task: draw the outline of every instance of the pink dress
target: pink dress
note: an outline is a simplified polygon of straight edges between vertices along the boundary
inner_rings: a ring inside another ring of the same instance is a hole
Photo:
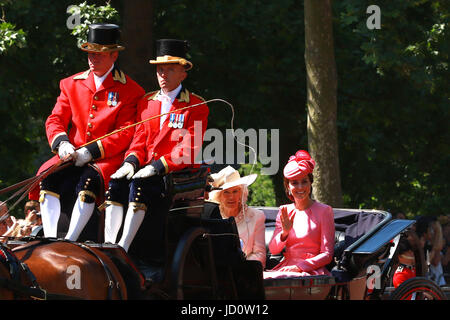
[[[333,260],[335,231],[333,209],[329,206],[315,201],[307,210],[300,210],[296,209],[294,204],[286,205],[289,218],[295,213],[292,227],[285,241],[281,241],[282,226],[281,223],[281,206],[277,216],[275,229],[269,245],[269,249],[272,254],[279,254],[286,247],[283,260],[275,267],[271,270],[264,272],[264,278],[296,277],[300,276],[317,275],[330,275],[330,272],[324,267]],[[295,265],[301,268],[302,272],[298,272],[276,271],[283,267]]]

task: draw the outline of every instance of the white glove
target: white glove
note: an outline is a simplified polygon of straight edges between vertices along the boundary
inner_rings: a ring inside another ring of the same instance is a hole
[[[75,153],[75,149],[73,145],[69,142],[65,141],[62,141],[59,145],[58,150],[58,154],[61,160],[62,159],[63,159],[70,155],[71,156],[67,159],[71,159],[72,158],[74,153]]]
[[[157,174],[157,172],[155,168],[151,165],[148,165],[138,171],[133,177],[133,179],[140,178],[145,178],[150,177]]]
[[[126,179],[131,179],[135,172],[134,167],[131,163],[127,162],[125,162],[112,176],[111,174],[111,179],[118,179],[122,178],[126,176]]]
[[[75,166],[81,167],[87,163],[92,160],[92,156],[88,149],[85,147],[79,148],[81,149],[76,150],[75,155],[76,160],[75,161]]]

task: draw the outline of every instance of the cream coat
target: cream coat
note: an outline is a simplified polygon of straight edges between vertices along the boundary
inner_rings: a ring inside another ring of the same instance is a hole
[[[260,210],[248,207],[244,216],[240,215],[235,218],[240,238],[243,243],[243,252],[246,254],[247,260],[256,260],[261,262],[264,269],[266,260],[265,230],[265,214]]]

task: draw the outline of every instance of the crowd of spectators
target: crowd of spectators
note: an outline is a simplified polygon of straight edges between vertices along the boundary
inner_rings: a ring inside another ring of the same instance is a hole
[[[440,286],[446,286],[450,281],[450,220],[450,215],[442,215],[438,217],[432,216],[419,216],[415,218],[416,222],[408,233],[408,237],[401,240],[399,244],[398,265],[393,278],[393,284],[396,288],[404,281],[416,275],[414,249],[416,247],[422,250],[426,267],[426,276]],[[400,213],[395,215],[395,219],[405,219],[406,215]]]
[[[39,202],[35,201],[27,201],[24,207],[24,219],[18,219],[14,216],[9,214],[7,205],[4,201],[0,203],[0,241],[6,241],[10,237],[14,237],[18,238],[28,236],[30,236],[34,230],[42,225]]]

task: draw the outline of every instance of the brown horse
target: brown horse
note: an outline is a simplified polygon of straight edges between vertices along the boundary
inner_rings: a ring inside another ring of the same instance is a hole
[[[106,300],[112,299],[116,300],[127,299],[127,291],[125,283],[119,271],[109,257],[99,250],[89,247],[85,244],[66,241],[60,241],[43,239],[39,241],[33,241],[26,244],[15,247],[12,251],[20,261],[26,264],[31,271],[40,287],[44,289],[48,294],[48,299],[59,299],[70,298],[94,300]]]

